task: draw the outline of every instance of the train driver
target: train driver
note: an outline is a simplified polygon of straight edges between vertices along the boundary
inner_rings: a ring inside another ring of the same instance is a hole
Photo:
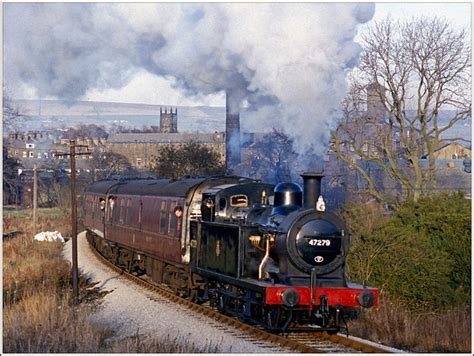
[[[202,220],[207,221],[211,221],[213,220],[214,210],[214,204],[211,198],[210,197],[206,199],[204,203],[201,207],[201,210]]]

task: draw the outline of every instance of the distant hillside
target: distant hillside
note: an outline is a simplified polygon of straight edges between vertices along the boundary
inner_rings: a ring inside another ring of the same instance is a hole
[[[30,117],[26,124],[27,129],[36,130],[74,126],[80,124],[98,124],[104,126],[108,129],[113,125],[119,125],[132,128],[140,128],[144,126],[159,126],[159,117],[160,107],[169,109],[170,105],[159,105],[124,103],[94,102],[81,101],[70,102],[55,100],[12,100],[13,104],[18,107],[21,113]],[[194,107],[178,106],[178,132],[206,132],[225,131],[225,107],[212,107],[204,106]],[[471,118],[456,123],[443,137],[453,137],[471,140]],[[453,113],[449,111],[440,111],[440,126],[446,125]],[[245,120],[247,116],[246,109],[241,109],[241,128],[245,131]]]
[[[142,126],[159,125],[160,107],[169,109],[170,105],[158,105],[123,103],[97,102],[77,101],[72,103],[58,100],[13,100],[13,104],[18,107],[22,114],[29,116],[27,123],[28,129],[45,129],[66,126],[73,126],[81,123],[88,124],[95,123],[108,128],[114,124],[129,127],[141,128]],[[178,106],[178,130],[184,132],[192,132],[197,131],[208,132],[221,131],[225,130],[225,107],[190,107]]]

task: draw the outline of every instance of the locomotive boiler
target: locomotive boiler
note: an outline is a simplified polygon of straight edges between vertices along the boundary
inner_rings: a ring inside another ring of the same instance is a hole
[[[371,307],[378,304],[378,293],[376,289],[349,283],[345,278],[345,261],[349,250],[350,234],[342,220],[334,214],[325,211],[321,190],[321,174],[306,172],[303,176],[304,189],[293,183],[267,184],[252,179],[232,176],[170,180],[160,179],[138,180],[108,180],[93,183],[85,193],[85,222],[88,238],[92,245],[113,262],[137,274],[145,274],[155,282],[166,285],[176,293],[200,303],[208,302],[224,313],[275,331],[300,330],[321,330],[336,332],[343,327],[345,314],[357,307]]]

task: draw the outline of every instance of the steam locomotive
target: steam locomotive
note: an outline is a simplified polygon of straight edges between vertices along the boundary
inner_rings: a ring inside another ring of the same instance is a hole
[[[223,313],[277,332],[297,330],[322,330],[335,333],[344,327],[345,314],[359,307],[371,307],[378,304],[378,289],[348,283],[345,278],[345,260],[349,249],[350,235],[343,221],[334,214],[326,212],[320,195],[322,174],[304,173],[304,191],[295,183],[266,184],[257,180],[233,176],[176,179],[108,180],[96,182],[89,186],[84,195],[84,221],[89,242],[106,257],[123,268],[137,274],[144,274],[155,282],[165,285],[175,293],[199,303],[209,302]]]

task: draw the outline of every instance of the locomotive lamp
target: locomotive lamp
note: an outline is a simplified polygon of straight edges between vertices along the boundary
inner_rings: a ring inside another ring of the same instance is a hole
[[[321,211],[322,212],[326,210],[325,207],[325,203],[323,199],[322,195],[320,195],[316,203],[316,209],[317,211]]]

